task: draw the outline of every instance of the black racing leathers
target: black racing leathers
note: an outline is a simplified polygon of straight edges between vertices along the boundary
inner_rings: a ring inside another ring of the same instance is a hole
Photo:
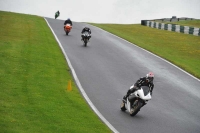
[[[141,77],[141,78],[137,80],[133,87],[128,90],[126,95],[123,97],[126,98],[132,93],[139,89],[140,89],[141,86],[146,86],[150,88],[150,92],[152,96],[152,92],[154,87],[153,81],[148,82],[146,78],[147,77]]]
[[[90,35],[91,34],[91,30],[88,28],[84,28],[81,33],[83,34],[83,33],[87,31]]]
[[[70,20],[66,20],[64,23],[64,25],[69,24],[72,26],[72,21]]]

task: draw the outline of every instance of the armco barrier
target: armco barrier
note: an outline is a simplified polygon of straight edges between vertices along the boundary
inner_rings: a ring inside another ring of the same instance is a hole
[[[141,26],[142,25],[150,27],[164,30],[173,31],[181,33],[190,34],[197,36],[200,36],[200,28],[185,26],[178,25],[174,24],[168,24],[162,23],[151,21],[146,20],[142,20],[141,22]]]

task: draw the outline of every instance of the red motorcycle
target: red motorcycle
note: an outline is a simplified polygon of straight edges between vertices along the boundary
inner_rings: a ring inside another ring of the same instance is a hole
[[[71,30],[72,26],[70,24],[66,24],[64,27],[64,30],[66,33],[67,36]]]

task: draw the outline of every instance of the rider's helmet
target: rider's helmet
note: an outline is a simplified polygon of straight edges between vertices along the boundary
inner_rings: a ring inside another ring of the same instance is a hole
[[[70,18],[66,19],[69,20],[70,20]]]
[[[147,81],[149,82],[153,81],[154,77],[154,76],[153,72],[149,72],[146,76]]]

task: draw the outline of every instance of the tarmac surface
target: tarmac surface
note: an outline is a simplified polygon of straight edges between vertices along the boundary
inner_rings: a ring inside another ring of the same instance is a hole
[[[73,28],[67,37],[63,29],[64,20],[57,20],[49,18],[45,18],[55,33],[70,61],[84,90],[94,105],[110,124],[120,133],[200,133],[200,80],[196,79],[175,66],[156,56],[124,40],[98,28],[85,23],[73,22]],[[145,76],[149,72],[153,72],[155,75],[154,83],[155,85],[152,98],[140,111],[136,116],[131,117],[127,111],[123,113],[120,109],[120,106],[122,98],[126,93],[130,86],[136,82],[141,77]],[[92,32],[92,37],[87,47],[84,47],[81,38],[81,31],[86,26],[90,27]]]

